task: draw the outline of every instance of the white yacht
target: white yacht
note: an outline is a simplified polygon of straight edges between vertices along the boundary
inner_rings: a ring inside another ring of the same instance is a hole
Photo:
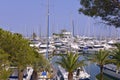
[[[35,41],[31,41],[30,46],[31,47],[39,47],[41,43],[40,41],[34,40]]]
[[[47,45],[47,44],[41,44],[39,47],[38,53],[46,53]],[[52,52],[55,48],[55,46],[52,46],[51,44],[49,45],[48,45],[48,49],[49,47],[48,52]]]
[[[86,71],[84,68],[85,67],[80,67],[76,70],[77,71],[73,73],[76,75],[77,80],[83,79],[81,80],[87,80],[85,79],[89,80],[90,76]]]
[[[77,43],[71,43],[71,48],[75,49],[79,49],[79,47]]]
[[[120,80],[120,68],[118,71],[116,65],[112,64],[106,64],[108,65],[104,65],[103,72],[104,73],[108,75],[118,79],[119,80]]]

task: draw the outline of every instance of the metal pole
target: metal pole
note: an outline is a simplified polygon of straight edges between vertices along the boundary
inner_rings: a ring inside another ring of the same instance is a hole
[[[72,30],[73,34],[73,38],[74,36],[74,21],[72,20],[73,32]]]
[[[47,13],[47,44],[46,53],[46,57],[48,60],[48,55],[49,43],[49,0],[48,0]]]

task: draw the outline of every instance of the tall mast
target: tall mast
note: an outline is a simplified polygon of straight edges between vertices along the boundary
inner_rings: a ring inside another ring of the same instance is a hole
[[[87,28],[88,26],[87,30],[88,28],[87,33],[87,37],[90,37],[90,18],[88,16],[88,23]]]
[[[48,0],[47,11],[47,42],[46,55],[46,59],[48,59],[48,55],[49,43],[49,0]]]
[[[38,33],[39,31],[39,36],[41,39],[41,33],[42,29],[41,31],[41,25],[40,25],[39,29]]]
[[[74,21],[72,19],[72,26],[73,30],[72,28],[73,32],[72,30],[73,34],[73,38],[74,36]]]

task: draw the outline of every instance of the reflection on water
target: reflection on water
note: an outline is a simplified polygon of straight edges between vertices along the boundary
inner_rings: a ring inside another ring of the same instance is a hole
[[[86,63],[85,70],[88,71],[86,72],[90,74],[90,80],[96,80],[96,77],[94,77],[98,74],[99,74],[100,71],[98,66],[96,64],[89,61],[88,62],[86,56],[88,55],[83,55],[85,56],[82,56],[78,59],[81,60],[86,60],[85,65]]]
[[[96,77],[95,77],[98,73],[99,75],[99,68],[96,64],[88,62],[88,64],[89,65],[85,66],[86,71],[90,74],[91,78],[90,76],[90,80],[96,80]]]

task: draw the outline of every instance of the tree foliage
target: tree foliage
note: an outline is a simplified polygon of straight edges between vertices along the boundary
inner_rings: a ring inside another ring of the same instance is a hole
[[[10,74],[10,69],[9,71],[8,67],[10,63],[8,59],[9,55],[10,54],[8,54],[1,49],[0,50],[0,80],[7,80],[7,78],[8,78]]]
[[[42,67],[46,67],[49,71],[50,64],[49,66],[49,62],[45,59],[47,58],[43,57],[40,53],[39,55],[37,51],[35,48],[31,48],[29,45],[29,41],[27,39],[23,38],[21,34],[17,33],[11,33],[11,32],[0,29],[0,80],[7,80],[7,79],[10,74],[9,74],[10,72],[11,71],[6,69],[10,69],[11,66],[19,68],[18,69],[18,80],[23,80],[23,72],[26,68],[26,67],[30,65],[31,67],[32,65],[34,69],[38,69]]]
[[[112,56],[113,62],[117,67],[116,73],[117,71],[117,74],[120,68],[120,43],[116,43],[115,45],[117,48],[118,49],[114,50]]]
[[[32,61],[33,58],[34,60],[34,54],[33,50],[29,45],[29,44],[28,40],[27,40],[22,37],[23,36],[17,33],[12,33],[8,31],[3,31],[5,30],[0,29],[0,49],[4,51],[4,52],[8,54],[3,54],[2,56],[6,55],[10,55],[7,57],[9,58],[4,60],[8,60],[10,63],[10,65],[18,68],[18,71],[23,71],[26,67],[28,65],[32,64],[33,59]],[[20,77],[20,76],[18,77],[22,79],[18,79],[21,80],[22,80],[23,75]]]
[[[110,25],[117,27],[120,27],[120,22],[119,24],[120,20],[120,1],[118,0],[80,0],[81,8],[80,7],[79,12],[84,14],[85,15],[89,16],[94,17],[94,18],[99,17],[103,20],[105,24]]]
[[[31,63],[33,55],[34,55],[33,52],[32,48],[29,46],[29,44],[28,40],[24,39],[20,34],[16,34],[15,32],[15,34],[7,31],[0,30],[0,35],[1,39],[0,37],[0,43],[1,49],[2,49],[10,55],[9,57],[9,61],[10,60],[13,65],[14,63],[14,66],[25,67],[26,65]]]
[[[33,75],[32,80],[38,80],[38,72],[42,70],[40,69],[43,69],[49,71],[50,71],[50,65],[47,59],[41,54],[39,54],[35,49],[34,51],[34,55],[35,57],[32,64],[34,71],[33,70]]]
[[[32,64],[33,64],[33,67],[38,69],[42,68],[50,70],[48,69],[50,69],[50,65],[49,62],[45,57],[45,55],[44,57],[41,53],[40,55],[35,49],[34,51],[34,55],[35,57]]]

